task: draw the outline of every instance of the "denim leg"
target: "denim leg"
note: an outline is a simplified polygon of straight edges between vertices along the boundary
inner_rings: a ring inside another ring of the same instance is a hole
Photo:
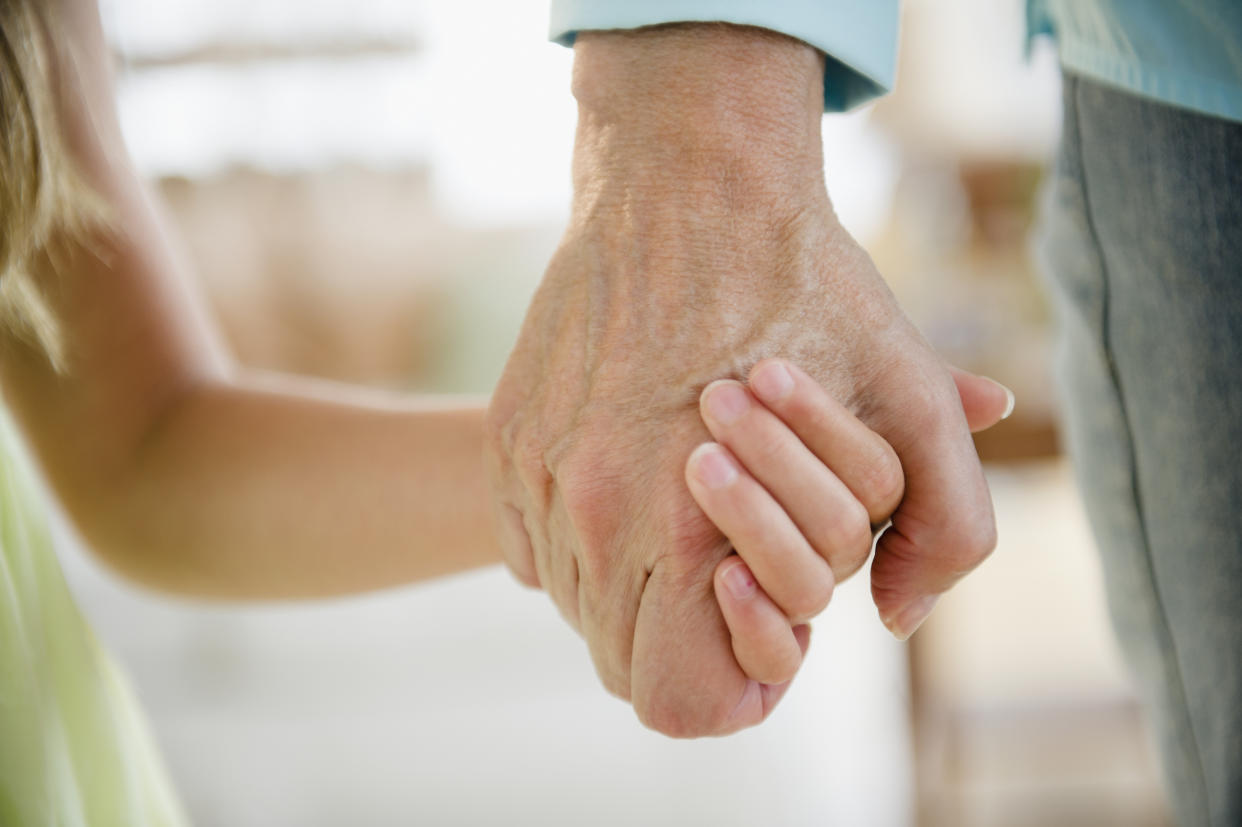
[[[1060,323],[1058,375],[1065,396],[1067,437],[1102,558],[1113,623],[1157,729],[1174,813],[1182,825],[1242,825],[1242,125],[1190,113],[1074,77],[1066,77],[1064,137],[1041,242]]]

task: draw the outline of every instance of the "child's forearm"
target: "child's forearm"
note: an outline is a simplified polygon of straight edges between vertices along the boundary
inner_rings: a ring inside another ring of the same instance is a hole
[[[235,382],[211,382],[184,392],[152,426],[114,481],[101,480],[75,498],[75,516],[95,551],[121,572],[145,585],[187,594],[231,598],[288,598],[333,595],[395,585],[499,561],[499,551],[492,536],[481,458],[482,404],[447,405],[385,398],[361,390],[289,378],[247,377]]]
[[[37,271],[64,342],[65,358],[59,367],[12,329],[0,329],[0,383],[50,482],[92,548],[111,566],[150,586],[192,594],[237,597],[285,597],[333,594],[402,583],[499,559],[492,541],[483,486],[481,404],[440,412],[413,401],[382,399],[375,392],[303,380],[256,377],[234,369],[182,278],[151,204],[121,175],[113,203],[124,229],[58,245],[55,268],[48,262]]]
[[[75,230],[59,218],[23,267],[57,326],[61,357],[56,363],[19,328],[0,321],[0,376],[5,404],[20,423],[51,485],[93,548],[115,567],[148,585],[193,594],[236,597],[283,597],[333,594],[400,583],[496,560],[482,478],[481,405],[438,411],[412,401],[382,400],[360,389],[250,376],[236,371],[195,295],[156,204],[149,198],[126,155],[112,100],[109,56],[93,0],[67,0],[47,6],[46,90],[58,128],[38,137],[46,148],[60,145],[65,161],[49,167],[43,189],[59,191],[58,182],[79,179],[103,207],[104,219]]]

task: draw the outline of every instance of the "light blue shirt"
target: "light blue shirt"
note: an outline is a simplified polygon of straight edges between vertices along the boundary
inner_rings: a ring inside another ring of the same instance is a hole
[[[1027,0],[1028,36],[1055,35],[1064,69],[1172,105],[1242,122],[1242,0]],[[551,0],[551,38],[569,45],[578,31],[597,29],[627,29],[670,22],[715,21],[758,26],[799,38],[828,55],[825,82],[825,106],[830,112],[849,109],[893,88],[898,24],[898,0]]]

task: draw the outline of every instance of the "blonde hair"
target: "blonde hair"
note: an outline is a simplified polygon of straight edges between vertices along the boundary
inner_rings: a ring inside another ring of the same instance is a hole
[[[0,332],[17,336],[42,349],[56,366],[61,362],[61,345],[56,323],[33,271],[36,259],[45,254],[53,237],[66,231],[76,235],[99,213],[98,203],[68,160],[56,114],[48,49],[54,48],[47,3],[36,0],[0,0]]]

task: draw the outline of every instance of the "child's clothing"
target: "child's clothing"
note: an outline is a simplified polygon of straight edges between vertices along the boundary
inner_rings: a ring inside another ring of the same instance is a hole
[[[0,827],[178,827],[186,822],[128,684],[87,627],[65,583],[53,549],[46,516],[26,455],[8,417],[0,410]]]

